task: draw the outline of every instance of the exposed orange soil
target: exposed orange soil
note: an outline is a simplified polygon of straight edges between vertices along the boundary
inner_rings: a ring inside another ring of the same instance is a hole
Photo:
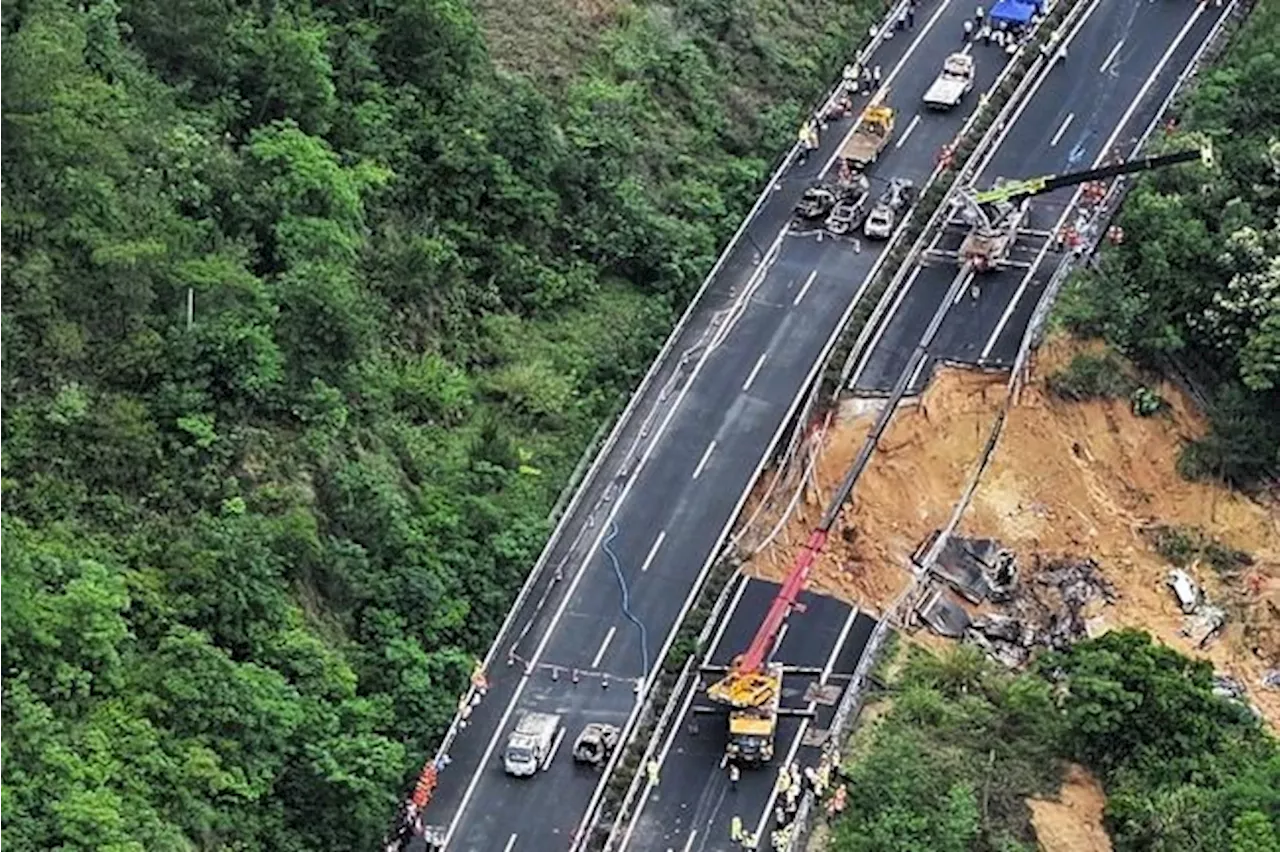
[[[1108,626],[1141,626],[1175,648],[1211,659],[1219,671],[1237,676],[1274,726],[1280,726],[1280,691],[1260,687],[1262,670],[1280,663],[1280,522],[1274,509],[1223,487],[1183,481],[1174,467],[1184,441],[1203,433],[1204,420],[1175,385],[1157,388],[1172,407],[1167,415],[1138,419],[1125,400],[1070,403],[1049,395],[1043,380],[1083,348],[1077,341],[1052,340],[1042,349],[1018,404],[1012,409],[993,458],[960,525],[959,534],[999,539],[1029,568],[1033,557],[1094,557],[1119,593],[1119,601],[1104,612]],[[844,512],[842,528],[814,570],[813,587],[879,613],[908,585],[907,559],[925,536],[946,523],[979,456],[1005,393],[1007,376],[947,368],[936,377],[920,403],[900,409]],[[1246,593],[1242,582],[1225,589],[1207,566],[1193,565],[1189,572],[1206,587],[1213,602],[1229,609],[1229,627],[1211,647],[1199,652],[1179,633],[1184,619],[1163,582],[1169,567],[1141,532],[1149,524],[1193,525],[1254,556],[1253,592]],[[747,572],[776,579],[782,576],[862,442],[875,414],[835,418],[817,469],[818,490],[810,489],[782,536],[748,563]]]
[[[1113,846],[1102,824],[1105,796],[1100,783],[1083,767],[1070,765],[1057,801],[1027,799],[1032,815],[1031,820],[1041,849],[1045,852],[1111,852]]]

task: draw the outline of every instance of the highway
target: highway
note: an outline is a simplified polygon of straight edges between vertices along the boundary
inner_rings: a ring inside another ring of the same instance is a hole
[[[800,599],[807,609],[784,634],[775,658],[793,667],[818,670],[817,674],[784,675],[783,707],[817,712],[816,721],[787,716],[780,720],[773,763],[763,769],[743,771],[735,790],[721,764],[724,751],[724,716],[697,717],[692,708],[711,705],[701,690],[719,676],[710,671],[683,693],[671,697],[680,707],[680,724],[672,726],[657,752],[660,767],[659,784],[648,786],[623,836],[622,850],[678,850],[682,852],[706,852],[742,848],[730,840],[730,821],[737,814],[748,830],[760,832],[762,850],[768,848],[765,816],[776,806],[776,769],[795,759],[808,766],[818,761],[821,742],[805,745],[805,731],[825,731],[836,709],[835,703],[807,703],[805,695],[811,684],[824,682],[836,687],[836,701],[854,670],[875,625],[874,619],[830,598],[804,593]],[[724,666],[751,641],[760,617],[780,587],[775,584],[738,578],[727,614],[713,635],[706,658],[712,666]]]
[[[546,563],[495,644],[487,694],[453,744],[424,821],[443,830],[449,852],[516,852],[567,849],[602,781],[598,773],[573,767],[565,746],[542,776],[520,780],[507,777],[500,767],[502,744],[522,713],[547,710],[564,716],[569,743],[589,720],[624,725],[638,707],[637,687],[669,645],[757,476],[793,415],[835,333],[865,291],[882,252],[881,245],[787,233],[791,210],[808,183],[829,168],[852,118],[826,129],[820,150],[780,180],[695,304],[634,408],[585,481],[545,555]],[[978,98],[952,113],[909,119],[948,51],[960,47],[961,20],[973,9],[955,0],[920,3],[914,31],[900,33],[878,49],[873,61],[883,67],[891,105],[902,107],[896,138],[870,170],[873,186],[900,174],[921,182],[932,170],[938,148],[953,136]],[[989,87],[1003,63],[995,54],[978,62],[977,92]],[[749,624],[764,609],[764,602],[734,612],[735,623]]]
[[[1092,1],[1077,30],[1068,34],[1068,64],[1047,71],[1016,111],[980,170],[980,187],[1000,176],[1019,177],[1085,168],[1119,144],[1127,154],[1135,137],[1145,129],[1216,20],[1217,11],[1200,6],[1152,4],[1147,0]],[[729,838],[728,822],[737,814],[764,842],[772,826],[772,772],[745,773],[734,791],[719,763],[723,730],[707,731],[713,720],[698,720],[692,712],[695,697],[687,695],[660,751],[661,775],[658,786],[648,786],[622,837],[624,851],[708,852],[738,848]],[[1052,266],[1041,251],[1026,275],[999,274],[983,280],[976,304],[966,297],[952,306],[930,350],[935,359],[1011,361]],[[957,272],[956,268],[918,268],[904,285],[901,297],[873,338],[853,377],[858,390],[887,392],[899,376]],[[870,633],[855,629],[837,648],[820,638],[840,629],[847,617],[821,604],[793,617],[777,659],[795,666],[818,666],[823,653],[831,655],[826,665],[836,673],[851,671]],[[729,609],[727,637],[742,629],[743,639],[720,638],[711,656],[716,662],[742,649],[768,603],[767,591],[750,591]],[[1072,203],[1072,189],[1036,199],[1032,227],[1052,229]],[[777,763],[796,748],[801,765],[816,763],[816,749],[797,749],[798,721],[789,718],[780,725]],[[954,249],[960,240],[938,235],[933,245]],[[912,382],[918,392],[928,380],[924,370]],[[819,707],[819,729],[831,711]],[[799,646],[797,633],[815,637]],[[789,689],[788,707],[798,703]]]
[[[1117,148],[1127,157],[1224,10],[1211,4],[1156,2],[1149,0],[1091,0],[1085,16],[1067,36],[1068,58],[1044,74],[1005,129],[1005,134],[978,173],[977,186],[986,189],[997,177],[1018,178],[1088,169]],[[1030,318],[1059,258],[1042,239],[1029,241],[1015,257],[1031,263],[1030,268],[980,275],[978,299],[966,294],[952,307],[908,393],[921,392],[936,364],[943,360],[1007,367],[1012,363]],[[889,392],[958,269],[945,263],[913,270],[897,296],[897,301],[871,339],[849,381],[857,393],[874,395]],[[1076,198],[1077,188],[1065,188],[1032,200],[1030,228],[1056,231]],[[933,247],[954,251],[960,243],[960,234],[938,235]]]

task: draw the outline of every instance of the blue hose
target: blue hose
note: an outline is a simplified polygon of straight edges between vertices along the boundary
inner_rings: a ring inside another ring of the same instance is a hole
[[[647,642],[647,631],[644,624],[632,612],[629,606],[630,600],[629,589],[623,576],[619,561],[611,546],[611,542],[616,538],[619,532],[616,522],[611,524],[610,532],[602,544],[602,550],[610,560],[621,591],[621,609],[626,618],[636,626],[640,634],[643,676],[647,679],[649,672],[649,658]]]

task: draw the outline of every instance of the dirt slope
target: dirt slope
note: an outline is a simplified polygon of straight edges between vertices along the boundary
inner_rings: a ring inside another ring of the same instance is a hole
[[[1175,386],[1158,388],[1172,406],[1168,415],[1147,419],[1133,417],[1125,400],[1067,404],[1047,393],[1043,380],[1082,348],[1075,342],[1051,341],[1041,352],[1027,388],[1011,412],[995,454],[960,526],[961,534],[998,538],[1030,566],[1033,556],[1092,556],[1119,590],[1120,600],[1105,613],[1110,626],[1141,626],[1174,647],[1212,659],[1219,670],[1239,678],[1273,725],[1280,725],[1280,692],[1260,687],[1262,670],[1280,664],[1280,626],[1268,603],[1280,608],[1280,521],[1275,510],[1224,488],[1181,480],[1174,465],[1183,441],[1203,433],[1203,420]],[[900,410],[844,513],[844,533],[832,542],[814,574],[815,587],[879,612],[910,579],[904,567],[912,551],[929,532],[945,524],[979,454],[1005,393],[1006,376],[954,369],[938,375],[920,403]],[[1179,632],[1183,620],[1163,582],[1168,566],[1141,531],[1152,523],[1196,526],[1255,557],[1252,575],[1225,587],[1208,567],[1193,565],[1190,571],[1230,613],[1229,628],[1218,642],[1198,653]],[[749,572],[778,578],[863,440],[873,415],[839,417],[828,435],[818,474],[820,497],[812,492],[786,528],[788,534],[751,561]]]
[[[1083,767],[1072,764],[1069,768],[1057,801],[1029,799],[1028,804],[1032,813],[1031,819],[1041,849],[1045,852],[1111,852],[1112,847],[1109,836],[1102,824],[1105,796],[1100,783]]]

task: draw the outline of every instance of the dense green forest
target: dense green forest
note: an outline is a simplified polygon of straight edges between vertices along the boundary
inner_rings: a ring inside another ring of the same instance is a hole
[[[484,2],[477,13],[462,0],[3,0],[3,582],[3,844],[16,850],[350,850],[370,847],[387,827],[397,799],[446,725],[476,654],[482,654],[548,533],[547,516],[591,436],[618,409],[812,103],[856,46],[879,0],[831,0],[598,4],[589,20],[572,20],[569,4]]]
[[[1280,747],[1243,705],[1214,695],[1211,665],[1189,659],[1139,633],[1125,631],[1081,643],[1066,653],[1041,656],[1031,673],[1013,676],[972,647],[959,647],[943,658],[912,648],[899,672],[891,676],[890,710],[857,736],[846,759],[849,795],[845,813],[833,824],[833,849],[842,852],[1033,852],[1038,848],[1025,797],[1055,795],[1066,759],[1078,761],[1099,776],[1107,793],[1106,824],[1117,852],[1272,852],[1280,847]]]
[[[1166,169],[1141,178],[1116,218],[1124,233],[1124,244],[1102,250],[1095,269],[1079,275],[1063,294],[1058,315],[1073,332],[1101,337],[1148,368],[1184,375],[1206,396],[1212,429],[1206,438],[1188,445],[1179,463],[1187,476],[1224,478],[1241,486],[1280,476],[1280,3],[1259,3],[1216,67],[1205,73],[1179,110],[1177,132],[1156,144],[1180,147],[1209,138],[1220,170],[1210,183],[1197,168]]]

